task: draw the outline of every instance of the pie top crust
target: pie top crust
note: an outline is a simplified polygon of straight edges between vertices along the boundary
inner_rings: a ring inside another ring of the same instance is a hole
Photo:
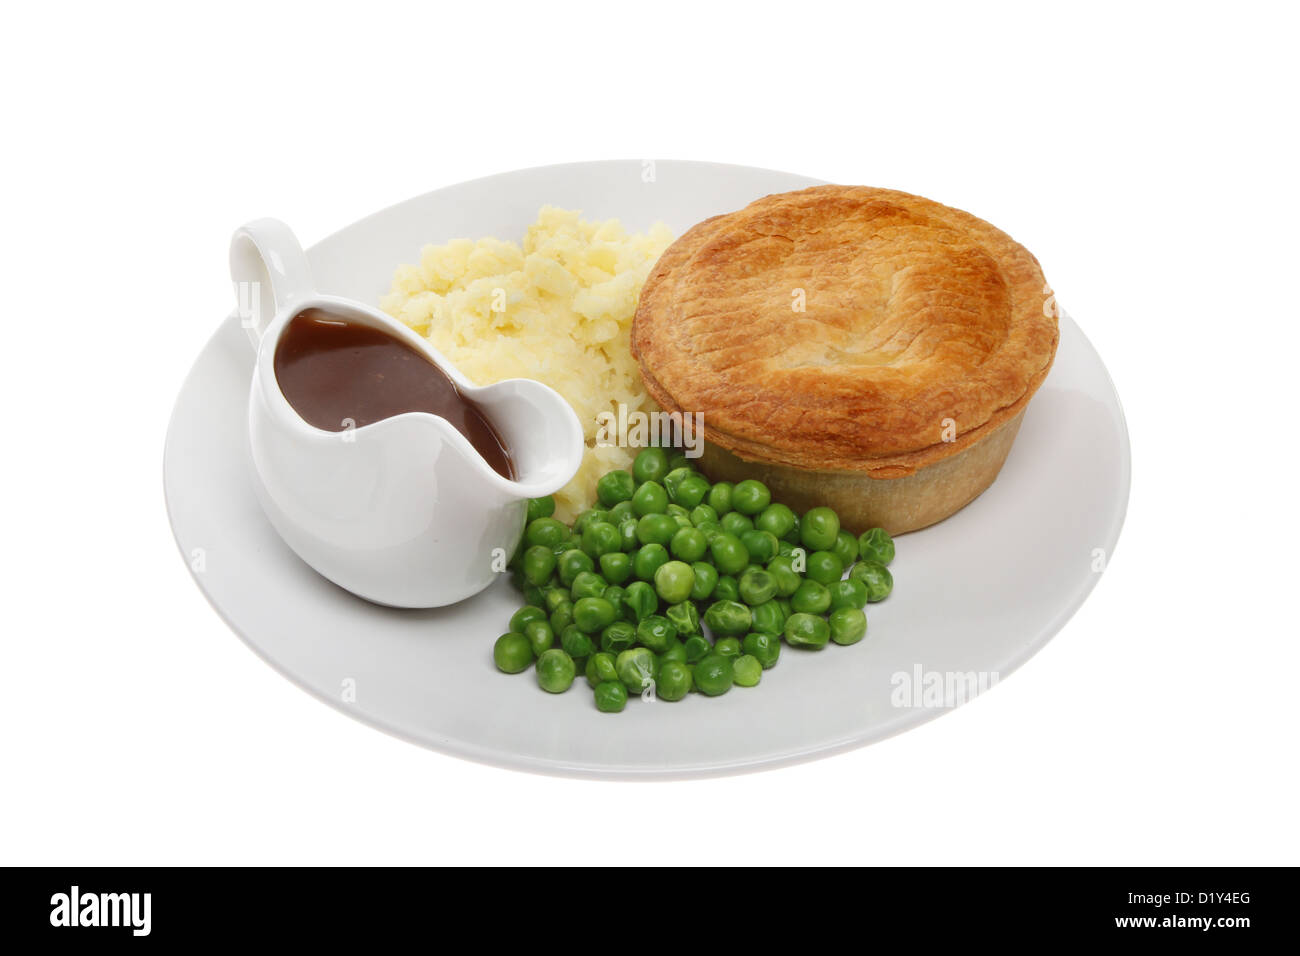
[[[1046,376],[1059,339],[1055,308],[1040,266],[1026,249],[978,217],[916,196],[891,190],[830,185],[765,197],[734,213],[700,222],[664,253],[643,287],[632,330],[632,347],[651,397],[666,411],[702,412],[705,438],[743,458],[814,470],[861,471],[878,478],[899,477],[962,450],[1019,413]]]

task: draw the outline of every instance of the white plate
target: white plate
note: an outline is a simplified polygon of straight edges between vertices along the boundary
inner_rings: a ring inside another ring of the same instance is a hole
[[[470,601],[437,611],[398,611],[369,605],[320,578],[289,551],[266,522],[253,493],[246,433],[246,403],[253,362],[246,336],[232,314],[201,353],[177,400],[165,445],[165,494],[175,536],[198,585],[227,623],[263,658],[306,690],[364,722],[432,749],[493,764],[542,772],[601,777],[686,777],[764,768],[850,749],[914,727],[960,701],[964,677],[1004,678],[1057,632],[1090,592],[1119,535],[1128,498],[1130,460],[1124,416],[1103,363],[1075,324],[1063,316],[1056,364],[1028,410],[1018,440],[997,482],[978,500],[942,524],[898,539],[894,595],[868,609],[870,634],[857,646],[804,653],[787,648],[759,686],[712,699],[694,695],[679,703],[632,701],[621,715],[599,714],[581,675],[571,691],[558,697],[540,691],[531,672],[510,677],[494,670],[490,649],[521,599],[505,579]],[[519,239],[544,203],[582,209],[587,217],[617,217],[635,231],[662,219],[678,234],[700,219],[740,207],[761,195],[815,184],[816,180],[774,171],[705,163],[659,161],[648,183],[640,161],[564,165],[512,172],[441,189],[385,210],[329,236],[307,252],[321,291],[377,303],[398,263],[414,261],[422,244],[464,236]],[[957,694],[928,701],[923,689],[945,681]]]

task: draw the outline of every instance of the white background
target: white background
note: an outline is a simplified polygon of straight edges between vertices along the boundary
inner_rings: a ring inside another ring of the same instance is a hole
[[[4,592],[0,696],[0,861],[6,863],[558,863],[633,858],[652,863],[1293,863],[1297,860],[1296,393],[1297,355],[1294,23],[1285,8],[1234,3],[1214,12],[1183,5],[1108,4],[859,8],[803,2],[772,5],[557,3],[439,5],[218,3],[205,8],[24,5],[7,13],[0,67],[4,90],[3,211]],[[1084,607],[1047,648],[989,695],[918,730],[851,754],[765,774],[690,783],[608,784],[536,777],[465,763],[388,738],[311,699],[258,660],[207,607],[172,542],[163,506],[160,457],[171,403],[193,359],[231,305],[225,246],[235,225],[268,214],[288,220],[306,245],[376,209],[439,186],[511,168],[584,159],[657,157],[729,161],[917,192],[989,217],[1037,253],[1061,300],[1107,361],[1129,417],[1135,471],[1127,526],[1105,576]]]

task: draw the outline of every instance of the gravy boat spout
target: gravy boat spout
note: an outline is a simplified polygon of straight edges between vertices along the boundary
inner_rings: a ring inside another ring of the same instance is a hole
[[[305,255],[286,226],[273,220],[260,220],[239,229],[232,244],[232,274],[239,285],[269,288],[275,316],[258,315],[244,323],[258,350],[249,403],[250,447],[258,497],[270,521],[286,542],[312,569],[366,600],[397,607],[423,608],[449,605],[483,590],[504,571],[523,534],[528,499],[555,493],[572,479],[581,463],[585,447],[581,425],[569,404],[549,387],[533,380],[513,379],[479,387],[470,382],[424,338],[386,314],[358,301],[315,292]],[[276,375],[276,349],[291,319],[308,309],[322,309],[345,321],[381,331],[416,351],[441,370],[492,424],[511,456],[514,478],[498,473],[455,426],[439,415],[423,411],[404,412],[358,427],[329,432],[307,422],[289,402]]]
[[[532,379],[511,379],[480,387],[468,384],[456,373],[456,380],[463,394],[477,404],[494,424],[511,453],[515,470],[515,480],[503,479],[475,454],[488,477],[499,481],[505,491],[521,499],[542,497],[557,492],[571,480],[581,464],[585,445],[581,424],[568,402],[550,387]],[[444,370],[451,371],[450,366],[443,364]]]

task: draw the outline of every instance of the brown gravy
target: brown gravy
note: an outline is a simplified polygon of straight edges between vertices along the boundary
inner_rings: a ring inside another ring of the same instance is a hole
[[[309,308],[293,317],[283,331],[274,356],[274,371],[284,396],[303,419],[321,430],[343,432],[346,418],[357,428],[407,412],[422,411],[444,418],[461,433],[496,472],[512,480],[515,475],[512,459],[498,432],[478,406],[464,396],[446,374],[415,349],[387,333],[321,309]]]

